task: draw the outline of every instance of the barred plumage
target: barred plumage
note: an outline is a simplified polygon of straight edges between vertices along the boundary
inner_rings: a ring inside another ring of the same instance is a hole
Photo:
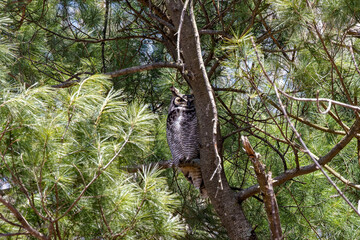
[[[197,121],[193,95],[188,95],[180,94],[176,88],[172,87],[171,90],[173,95],[168,113],[167,124],[167,139],[172,155],[174,164],[178,166],[181,163],[185,163],[195,159],[199,159],[200,157],[199,138],[198,125]],[[203,197],[206,193],[202,179],[200,167],[192,166],[185,167],[178,167],[184,175],[196,188],[200,189]]]

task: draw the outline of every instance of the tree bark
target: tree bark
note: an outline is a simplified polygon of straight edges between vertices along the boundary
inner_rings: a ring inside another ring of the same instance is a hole
[[[189,80],[195,99],[196,112],[200,130],[200,138],[201,146],[200,153],[201,159],[200,164],[205,186],[211,201],[222,223],[227,230],[228,234],[231,239],[257,239],[250,224],[245,216],[241,206],[234,193],[230,188],[225,175],[223,168],[219,168],[219,160],[217,156],[220,152],[221,147],[219,126],[214,126],[214,122],[217,118],[217,110],[214,101],[214,94],[211,90],[210,83],[207,76],[201,53],[199,34],[195,22],[190,18],[195,16],[185,12],[181,33],[180,44],[181,53],[186,70],[190,72],[192,76]],[[178,29],[184,2],[180,0],[166,0],[167,10],[174,25]],[[214,143],[214,135],[217,139]],[[218,171],[219,174],[212,175]]]

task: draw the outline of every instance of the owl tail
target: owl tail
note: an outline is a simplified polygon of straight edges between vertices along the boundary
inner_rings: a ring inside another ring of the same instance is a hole
[[[196,166],[188,166],[184,167],[179,167],[179,168],[184,175],[187,180],[198,189],[200,190],[201,196],[203,198],[208,198],[207,192],[205,188],[204,183],[201,172],[201,168]]]

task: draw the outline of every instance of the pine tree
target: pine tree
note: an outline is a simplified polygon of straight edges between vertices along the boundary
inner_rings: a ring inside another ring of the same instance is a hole
[[[255,156],[243,151],[242,137],[246,136],[256,152],[262,155],[257,160],[265,165],[264,174],[272,173],[274,192],[272,199],[278,204],[280,220],[276,222],[283,237],[290,239],[342,238],[355,239],[358,235],[359,216],[350,205],[356,206],[359,198],[359,118],[358,114],[359,58],[359,7],[356,0],[329,1],[320,0],[292,1],[287,0],[221,1],[206,0],[68,1],[37,1],[3,2],[1,7],[0,72],[0,123],[1,156],[0,181],[7,189],[1,195],[0,214],[0,234],[19,234],[25,239],[29,234],[38,238],[89,238],[170,239],[175,238],[198,239],[263,239],[274,238],[265,200],[270,196],[258,187],[261,181],[252,162]],[[195,95],[202,143],[201,164],[210,200],[199,199],[199,194],[174,168],[158,172],[153,163],[168,161],[171,157],[166,141],[166,116],[171,94],[168,89],[173,85]],[[326,173],[344,194],[337,191],[312,160],[318,160]],[[11,211],[12,206],[27,220],[29,227]],[[140,170],[135,173],[126,173],[133,168]]]

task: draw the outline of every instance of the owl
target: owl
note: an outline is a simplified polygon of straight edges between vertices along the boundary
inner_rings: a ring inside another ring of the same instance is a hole
[[[193,95],[185,95],[180,93],[175,87],[171,87],[170,89],[173,95],[170,106],[169,106],[167,122],[167,140],[172,156],[174,165],[177,166],[182,163],[187,163],[194,159],[200,159],[200,152],[199,133],[194,101],[195,100]],[[187,180],[200,190],[202,196],[206,198],[206,192],[201,174],[201,170],[199,166],[190,165],[188,166],[183,166],[179,167],[180,171],[183,173]]]

